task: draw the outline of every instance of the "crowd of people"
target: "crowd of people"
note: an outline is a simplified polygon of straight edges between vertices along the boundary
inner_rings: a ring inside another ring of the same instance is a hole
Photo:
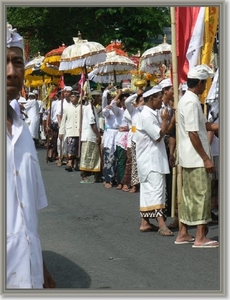
[[[23,83],[24,66],[22,37],[8,26],[7,45],[7,245],[7,288],[32,288],[55,287],[55,283],[42,260],[41,247],[37,231],[37,210],[47,206],[47,201],[36,152],[40,136],[46,136],[47,163],[56,163],[58,168],[64,166],[64,172],[80,171],[82,184],[101,183],[107,189],[116,188],[122,192],[140,193],[140,232],[156,231],[162,236],[171,236],[175,234],[166,224],[166,217],[170,215],[172,192],[172,170],[176,165],[175,150],[178,150],[179,163],[182,168],[182,196],[177,224],[179,229],[175,245],[192,243],[194,248],[217,248],[219,243],[207,237],[207,226],[211,219],[211,180],[215,170],[209,145],[218,134],[218,122],[213,123],[207,122],[198,97],[204,92],[207,79],[213,76],[213,72],[207,65],[200,65],[189,71],[186,90],[178,102],[178,129],[179,145],[176,144],[175,118],[173,85],[170,78],[164,78],[155,86],[147,86],[144,90],[140,89],[134,92],[128,89],[116,89],[109,84],[103,91],[95,90],[84,97],[69,85],[58,91],[51,100],[49,109],[45,109],[39,100],[37,90],[28,93],[28,99],[21,99],[20,94]],[[191,236],[188,232],[188,226],[197,226],[196,237]],[[157,226],[151,223],[151,219],[157,220]],[[207,132],[214,133],[209,140]]]

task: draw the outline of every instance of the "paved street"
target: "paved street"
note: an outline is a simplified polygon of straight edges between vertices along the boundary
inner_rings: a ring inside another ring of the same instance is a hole
[[[70,173],[52,163],[47,164],[45,160],[46,152],[45,148],[39,148],[38,152],[41,168],[49,203],[48,207],[39,212],[39,226],[44,258],[49,269],[56,281],[57,288],[82,289],[82,292],[93,290],[122,291],[127,290],[137,294],[144,290],[154,293],[162,291],[166,293],[176,291],[196,293],[210,293],[214,296],[221,289],[220,276],[220,259],[219,255],[220,249],[193,249],[191,244],[183,245],[175,245],[174,242],[177,230],[174,237],[162,237],[155,232],[143,233],[139,231],[140,222],[139,211],[139,193],[133,194],[113,189],[105,189],[102,183],[88,184],[80,184],[80,172],[75,171]],[[209,231],[209,238],[219,239],[219,230],[218,225],[211,225]],[[195,235],[195,229],[191,228],[191,234]],[[167,225],[171,222],[171,218],[167,218]]]

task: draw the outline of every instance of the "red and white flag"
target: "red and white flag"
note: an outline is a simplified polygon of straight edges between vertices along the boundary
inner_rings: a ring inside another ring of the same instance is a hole
[[[200,7],[199,13],[196,20],[194,20],[194,27],[192,33],[192,34],[189,45],[187,50],[186,57],[189,63],[189,70],[194,67],[198,64],[200,63],[200,56],[201,48],[203,45],[204,31],[205,11],[205,7]]]
[[[175,12],[176,10],[176,44],[178,63],[178,71],[177,69],[178,77],[178,83],[182,83],[187,81],[187,75],[189,68],[189,63],[187,58],[186,57],[187,52],[190,42],[192,35],[193,29],[197,19],[200,9],[200,7],[176,7]]]
[[[62,74],[59,79],[59,80],[58,84],[61,89],[64,89],[65,85],[64,80],[64,75]]]

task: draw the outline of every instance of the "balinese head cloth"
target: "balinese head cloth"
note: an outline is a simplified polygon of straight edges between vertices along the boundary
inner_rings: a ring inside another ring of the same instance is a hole
[[[143,92],[143,97],[145,98],[157,93],[162,91],[162,89],[160,85],[157,85],[155,86],[149,90],[144,93]]]
[[[189,71],[187,77],[191,79],[194,79],[205,80],[210,77],[212,78],[214,75],[214,73],[212,69],[205,64],[200,64],[202,65],[198,65]]]
[[[23,50],[23,37],[21,36],[16,32],[17,30],[15,27],[14,30],[11,24],[7,23],[6,30],[6,39],[7,48],[16,47],[17,47]]]
[[[166,87],[172,86],[172,83],[170,78],[165,78],[167,79],[163,79],[160,83],[159,81],[159,85],[160,85],[162,89]]]

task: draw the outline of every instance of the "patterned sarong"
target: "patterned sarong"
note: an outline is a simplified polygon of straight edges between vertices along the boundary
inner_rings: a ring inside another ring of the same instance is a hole
[[[161,174],[156,172],[151,171],[147,177],[145,182],[141,182],[140,185],[140,216],[143,218],[152,218],[163,217],[165,221],[167,217],[167,211],[165,201],[166,184],[165,181],[165,174]]]
[[[82,143],[81,152],[80,165],[79,169],[82,171],[96,172],[100,172],[100,167],[101,161],[100,157],[99,148],[98,144],[88,141],[83,141]]]
[[[137,167],[136,156],[136,143],[132,141],[132,147],[131,145],[132,155],[132,162],[131,179],[131,186],[133,186],[139,184],[139,180]]]
[[[211,182],[209,173],[203,168],[183,168],[182,173],[183,186],[182,187],[182,197],[180,207],[180,221],[185,224],[192,226],[206,224],[212,220],[211,217]]]

